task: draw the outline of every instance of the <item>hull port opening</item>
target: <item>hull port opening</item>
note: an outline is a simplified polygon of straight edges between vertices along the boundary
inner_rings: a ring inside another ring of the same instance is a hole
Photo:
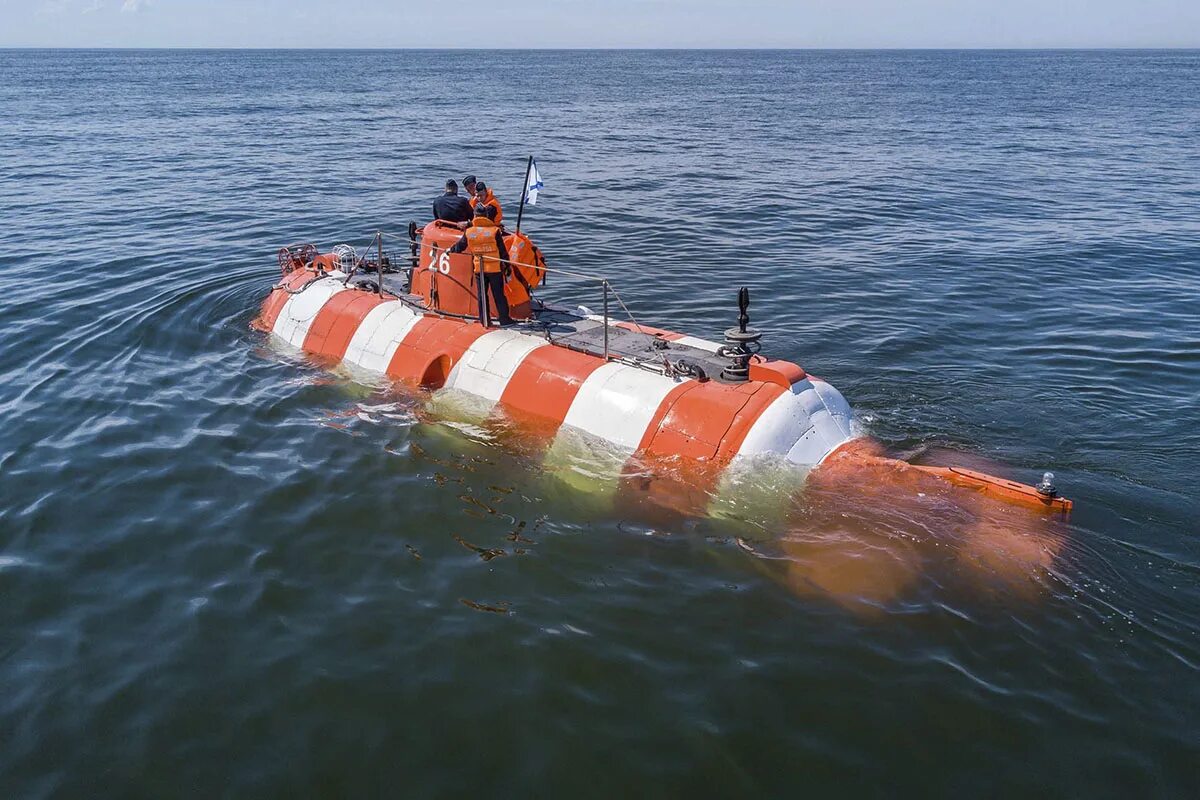
[[[449,357],[444,354],[436,357],[429,363],[421,377],[420,386],[427,389],[435,390],[443,387],[448,377],[451,367]]]

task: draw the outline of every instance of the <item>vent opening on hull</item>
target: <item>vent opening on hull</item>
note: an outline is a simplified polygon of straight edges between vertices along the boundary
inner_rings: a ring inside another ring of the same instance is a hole
[[[450,358],[443,354],[432,360],[426,368],[420,380],[420,387],[433,390],[444,386],[451,370]]]

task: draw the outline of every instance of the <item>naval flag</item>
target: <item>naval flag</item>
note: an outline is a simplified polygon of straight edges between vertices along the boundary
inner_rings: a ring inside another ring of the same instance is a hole
[[[543,187],[543,183],[540,177],[537,166],[535,161],[531,159],[529,169],[526,189],[525,190],[525,200],[530,205],[536,205],[538,194]]]

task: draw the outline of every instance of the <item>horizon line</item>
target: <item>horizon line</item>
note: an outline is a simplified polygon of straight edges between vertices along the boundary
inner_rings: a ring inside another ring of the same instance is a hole
[[[1200,44],[1192,45],[1046,45],[1031,46],[1009,45],[967,46],[824,46],[652,46],[644,47],[622,46],[496,47],[428,46],[328,46],[319,48],[296,46],[166,45],[125,46],[103,45],[0,45],[0,51],[39,50],[89,51],[172,51],[177,50],[216,51],[375,52],[421,51],[494,52],[635,51],[714,51],[773,51],[784,52],[807,51],[823,52],[920,51],[1009,51],[1045,52],[1062,51],[1200,51]]]

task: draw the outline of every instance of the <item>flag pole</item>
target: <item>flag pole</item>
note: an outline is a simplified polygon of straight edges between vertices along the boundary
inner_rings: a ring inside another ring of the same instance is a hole
[[[527,165],[520,202],[516,226],[516,232],[520,232],[524,206],[528,189],[528,183],[534,158],[531,154],[528,159]]]

